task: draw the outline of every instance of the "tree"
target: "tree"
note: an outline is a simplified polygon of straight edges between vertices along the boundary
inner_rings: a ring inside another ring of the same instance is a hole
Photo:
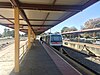
[[[11,31],[10,32],[10,36],[14,37],[15,31],[13,30]]]
[[[43,36],[47,35],[47,33],[42,33],[41,36]]]
[[[77,28],[73,27],[72,28],[71,26],[70,31],[77,31]]]
[[[63,27],[61,31],[61,33],[66,32],[70,30],[68,27]]]
[[[85,22],[83,30],[84,29],[90,29],[100,27],[100,18],[95,18],[97,19],[91,19]]]
[[[83,37],[87,39],[88,38],[90,38],[90,35],[89,34],[85,32],[83,35]]]
[[[24,36],[27,37],[28,35],[28,33],[25,33]]]
[[[61,33],[66,32],[73,31],[77,31],[77,27],[76,29],[74,26],[69,28],[67,27],[63,27],[63,30],[62,28]]]
[[[10,29],[6,29],[5,27],[3,34],[4,37],[10,37],[10,36],[14,37],[14,30],[10,31]]]
[[[0,34],[0,37],[2,37],[2,34]]]
[[[7,29],[5,27],[3,34],[4,37],[8,36],[7,35]]]
[[[8,28],[7,31],[7,36],[11,36],[11,32]]]
[[[60,32],[55,32],[55,34],[60,34]]]

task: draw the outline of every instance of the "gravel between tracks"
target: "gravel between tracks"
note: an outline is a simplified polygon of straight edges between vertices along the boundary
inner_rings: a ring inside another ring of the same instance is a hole
[[[96,72],[100,74],[100,60],[96,60],[97,58],[98,57],[93,58],[95,57],[90,57],[86,55],[84,55],[75,51],[72,51],[74,50],[69,48],[65,47],[67,48],[64,47],[64,48],[70,56],[74,58],[76,60],[88,67]],[[96,59],[95,60],[95,58],[96,58]]]

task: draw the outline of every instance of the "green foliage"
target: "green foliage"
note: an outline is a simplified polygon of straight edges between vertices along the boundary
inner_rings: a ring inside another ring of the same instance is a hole
[[[68,31],[66,30],[70,28],[66,27],[63,27],[61,31],[61,33]]]
[[[70,28],[70,31],[77,31],[77,27],[76,29],[74,26]]]
[[[86,38],[90,38],[90,35],[88,33],[84,33],[83,37],[84,35],[84,38],[88,39]]]
[[[60,34],[60,32],[55,32],[55,34]]]
[[[14,30],[10,31],[10,30],[5,28],[3,34],[4,37],[9,37],[10,36],[14,37]]]
[[[66,32],[73,31],[77,31],[77,28],[73,27],[68,28],[70,27],[63,27],[63,30],[62,28],[61,33]]]
[[[14,37],[14,33],[15,33],[13,29],[11,32],[10,30],[10,36]]]
[[[0,37],[2,37],[2,34],[0,34]]]
[[[91,19],[85,22],[84,27],[81,29],[89,29],[96,28],[100,27],[100,18],[95,18],[97,19]]]

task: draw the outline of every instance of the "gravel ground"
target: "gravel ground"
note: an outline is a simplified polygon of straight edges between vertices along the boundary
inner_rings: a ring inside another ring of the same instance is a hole
[[[75,51],[72,50],[74,49],[64,48],[70,56],[74,58],[76,60],[88,67],[96,72],[100,74],[100,59],[98,57],[92,58],[94,57],[90,57],[86,55],[81,54]],[[98,59],[98,60],[97,61],[97,59]]]
[[[13,43],[14,43],[14,38],[4,39],[5,38],[0,38],[0,49],[1,51],[3,47],[4,48],[9,45]],[[21,37],[20,40],[26,40],[28,38],[26,37]]]
[[[14,66],[14,44],[9,44],[11,45],[4,47],[6,48],[2,48],[2,50],[0,52],[0,75],[9,75],[12,70],[13,70]],[[20,46],[24,45],[26,41],[21,41],[20,44]]]
[[[13,43],[14,43],[14,39],[0,39],[0,49],[1,51],[3,47],[4,48],[9,45]]]

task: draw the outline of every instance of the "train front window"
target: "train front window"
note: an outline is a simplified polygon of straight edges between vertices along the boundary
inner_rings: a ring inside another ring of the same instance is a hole
[[[51,42],[62,42],[62,39],[61,35],[51,35]]]

